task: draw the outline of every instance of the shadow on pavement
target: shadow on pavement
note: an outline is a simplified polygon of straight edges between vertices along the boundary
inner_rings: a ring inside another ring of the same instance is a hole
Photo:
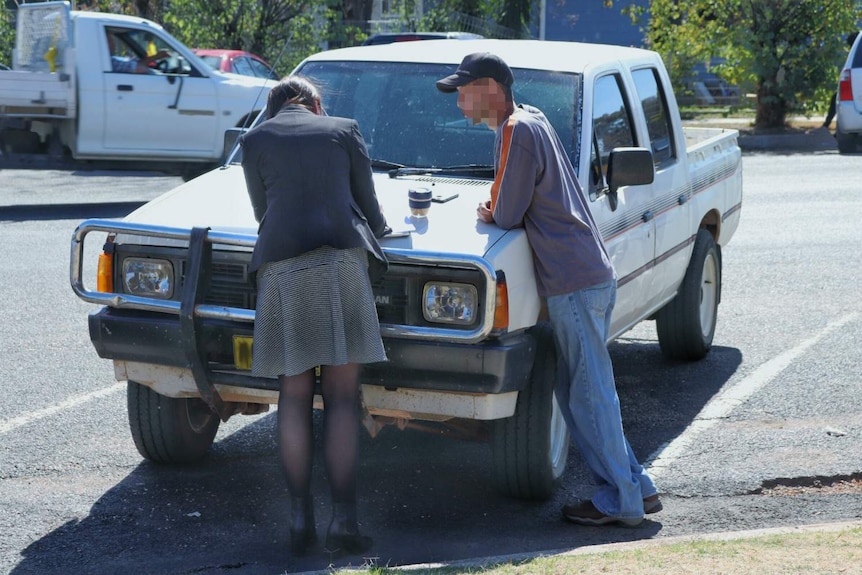
[[[605,543],[654,538],[662,529],[661,514],[653,515],[638,528],[609,527],[591,528],[572,525],[560,519],[560,508],[569,496],[588,496],[593,486],[576,450],[572,448],[563,487],[551,501],[532,502],[515,500],[495,494],[490,483],[490,451],[486,444],[387,427],[373,440],[364,434],[359,482],[361,528],[376,539],[371,556],[332,560],[319,548],[301,559],[289,556],[287,525],[289,502],[276,453],[274,413],[269,413],[216,442],[209,456],[199,464],[179,467],[158,466],[145,461],[93,503],[86,518],[70,521],[28,546],[12,574],[91,573],[194,573],[275,574],[362,565],[390,566],[450,561],[501,555],[533,554]],[[705,360],[694,363],[670,363],[662,358],[656,342],[624,339],[610,345],[627,435],[641,460],[680,434],[737,369],[743,357],[738,349],[717,346]],[[331,509],[320,451],[321,414],[316,414],[315,431],[318,443],[313,477],[318,533],[323,538]]]

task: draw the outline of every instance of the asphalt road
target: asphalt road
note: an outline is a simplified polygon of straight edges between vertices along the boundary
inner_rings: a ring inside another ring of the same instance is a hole
[[[364,443],[360,478],[363,527],[376,541],[373,558],[354,558],[333,563],[398,565],[573,548],[608,542],[862,518],[862,289],[862,157],[825,154],[749,154],[744,157],[745,198],[740,229],[724,251],[723,293],[714,347],[707,359],[692,364],[667,362],[660,356],[652,322],[644,323],[611,346],[626,428],[635,452],[651,467],[666,508],[636,529],[576,527],[559,520],[559,508],[567,498],[589,496],[592,482],[573,449],[565,484],[553,501],[534,503],[501,498],[490,489],[488,445],[393,428]],[[0,572],[19,574],[87,573],[270,574],[326,569],[331,560],[319,553],[299,560],[288,556],[285,518],[290,507],[275,453],[274,414],[235,418],[221,427],[210,456],[200,465],[174,468],[143,462],[132,444],[126,420],[124,385],[115,383],[110,363],[97,357],[88,340],[86,316],[95,307],[77,300],[69,287],[69,242],[76,223],[88,217],[117,217],[179,183],[179,179],[143,173],[4,170],[0,172],[0,245],[3,249],[0,283],[0,526]],[[324,530],[329,508],[323,471],[316,461],[318,526]]]

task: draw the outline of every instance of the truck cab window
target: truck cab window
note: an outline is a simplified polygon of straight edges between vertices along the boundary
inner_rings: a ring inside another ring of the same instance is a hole
[[[666,97],[663,91],[655,68],[638,69],[632,72],[636,91],[640,99],[647,125],[648,132],[655,165],[657,169],[673,162],[677,158]]]
[[[635,145],[635,139],[632,127],[631,113],[625,97],[621,79],[617,73],[596,79],[593,96],[593,139],[591,148],[590,171],[590,199],[597,199],[605,191],[608,160],[611,151],[618,147],[630,147]]]
[[[111,72],[123,73],[154,74],[173,74],[188,75],[192,73],[192,69],[190,65],[173,47],[160,37],[146,30],[113,27],[106,29],[106,38],[111,61]]]

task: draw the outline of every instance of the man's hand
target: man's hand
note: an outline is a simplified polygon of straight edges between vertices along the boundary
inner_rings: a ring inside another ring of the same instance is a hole
[[[490,208],[491,206],[491,200],[487,200],[479,204],[477,208],[477,217],[481,220],[486,223],[493,223],[494,221],[493,214]]]

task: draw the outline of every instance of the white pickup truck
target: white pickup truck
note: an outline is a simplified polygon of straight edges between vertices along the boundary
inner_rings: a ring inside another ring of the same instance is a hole
[[[13,70],[0,70],[0,137],[5,152],[35,152],[50,148],[57,154],[67,148],[75,159],[142,160],[193,163],[211,168],[225,158],[224,133],[230,128],[247,125],[265,105],[267,91],[274,81],[219,72],[211,69],[196,55],[157,24],[140,18],[97,12],[71,11],[68,2],[22,4],[18,6]],[[113,59],[122,62],[145,59],[148,53],[163,55],[140,73],[114,70]]]
[[[739,223],[742,197],[741,155],[734,129],[683,129],[663,61],[652,51],[612,46],[534,41],[437,41],[332,50],[309,57],[296,70],[325,85],[324,104],[330,114],[357,118],[373,161],[376,190],[390,224],[398,233],[382,240],[391,268],[374,288],[388,362],[366,366],[363,373],[363,398],[375,425],[449,426],[490,440],[494,483],[502,492],[521,498],[550,497],[565,467],[569,438],[553,397],[555,350],[536,289],[531,252],[523,229],[504,230],[476,219],[476,206],[491,195],[493,133],[483,125],[473,126],[462,117],[454,96],[438,93],[434,81],[453,72],[467,52],[488,51],[498,54],[513,67],[515,100],[542,108],[566,146],[620,279],[610,335],[616,338],[643,320],[655,320],[662,352],[673,359],[700,359],[711,349],[721,291],[721,247],[731,239]],[[247,269],[257,229],[236,154],[226,165],[187,183],[146,204],[121,221],[85,220],[72,238],[71,285],[80,298],[105,306],[89,315],[90,338],[100,356],[114,361],[116,379],[127,382],[131,433],[142,456],[158,462],[184,462],[204,455],[220,422],[235,413],[256,413],[277,401],[277,381],[250,376],[255,294]],[[436,199],[425,219],[409,216],[408,189],[431,188]],[[84,264],[96,271],[98,282],[84,281]],[[91,233],[96,238],[87,258],[84,243]]]

